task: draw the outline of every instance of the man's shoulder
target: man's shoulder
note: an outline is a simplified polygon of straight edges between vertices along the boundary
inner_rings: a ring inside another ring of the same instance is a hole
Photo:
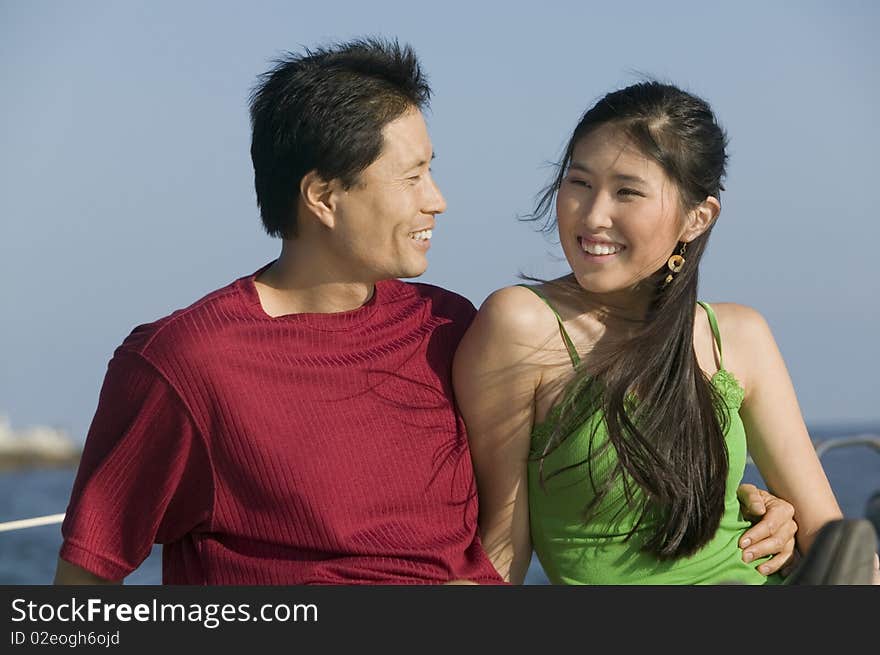
[[[448,314],[461,318],[472,319],[476,313],[476,309],[470,300],[458,293],[432,284],[421,282],[407,282],[393,279],[390,283],[400,295],[406,295],[430,302],[431,308],[435,313]]]
[[[229,326],[241,318],[246,309],[245,300],[241,291],[241,282],[246,278],[240,278],[220,288],[213,290],[186,307],[180,308],[154,321],[136,326],[119,347],[115,354],[128,353],[135,354],[147,359],[161,358],[171,353],[190,353],[197,352],[196,345],[209,343],[227,330]]]

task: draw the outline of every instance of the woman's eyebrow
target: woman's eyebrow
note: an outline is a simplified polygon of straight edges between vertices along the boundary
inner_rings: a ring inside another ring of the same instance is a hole
[[[629,174],[619,173],[611,176],[616,180],[647,184],[646,180],[639,176]],[[592,174],[592,170],[585,164],[578,162],[572,162],[569,166],[569,168],[583,172],[588,174]]]

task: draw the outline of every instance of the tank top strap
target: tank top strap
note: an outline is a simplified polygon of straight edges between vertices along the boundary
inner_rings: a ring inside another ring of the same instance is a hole
[[[708,303],[701,301],[697,301],[700,306],[704,309],[707,315],[714,338],[718,350],[719,364],[719,369],[724,370],[721,338],[716,316],[713,309]]]
[[[577,367],[580,362],[580,358],[574,345],[573,342],[565,329],[561,317],[543,293],[533,287],[523,284],[517,284],[520,286],[531,291],[542,300],[553,313],[558,323],[561,336],[569,355],[573,367]]]

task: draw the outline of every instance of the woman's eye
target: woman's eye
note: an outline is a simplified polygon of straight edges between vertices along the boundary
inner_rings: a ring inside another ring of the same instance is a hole
[[[643,197],[644,194],[634,189],[626,188],[621,188],[618,193],[625,196],[638,196]]]
[[[569,179],[568,182],[573,185],[582,187],[589,188],[589,184],[586,181],[577,179]]]

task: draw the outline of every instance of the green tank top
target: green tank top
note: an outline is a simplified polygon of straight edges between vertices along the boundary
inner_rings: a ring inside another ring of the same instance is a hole
[[[618,481],[588,523],[583,522],[583,509],[591,498],[586,464],[576,465],[586,460],[592,434],[594,450],[608,439],[601,416],[594,416],[544,459],[544,486],[540,482],[539,462],[533,458],[542,452],[559,417],[559,406],[552,408],[545,421],[534,426],[531,439],[531,455],[528,467],[528,483],[531,536],[534,549],[549,580],[555,584],[625,585],[708,584],[778,584],[783,579],[778,575],[764,576],[755,569],[765,558],[744,564],[737,541],[751,524],[742,517],[736,492],[743,476],[746,460],[746,433],[738,412],[745,392],[737,380],[723,366],[720,334],[714,312],[708,304],[700,302],[708,316],[719,354],[719,369],[710,381],[723,397],[730,416],[729,426],[725,435],[729,460],[723,516],[714,537],[694,555],[670,561],[662,561],[638,550],[652,526],[643,524],[630,540],[625,540],[637,518],[624,502],[622,481]],[[560,333],[575,367],[580,359],[559,315],[543,295],[533,288],[527,286],[547,304],[558,320]],[[608,447],[594,462],[594,476],[616,464],[616,451]],[[548,479],[548,474],[566,467],[570,468]]]

